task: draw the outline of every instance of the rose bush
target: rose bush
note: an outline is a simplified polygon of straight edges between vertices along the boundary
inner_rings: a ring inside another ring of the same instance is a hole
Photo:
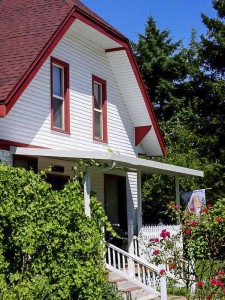
[[[181,213],[179,208],[171,202],[168,205],[168,210],[173,216],[177,217],[181,214],[181,231],[176,235],[170,236],[170,233],[165,230],[162,231],[158,240],[154,239],[148,243],[146,251],[149,261],[161,265],[165,265],[166,272],[159,272],[163,275],[172,273],[178,279],[182,280],[186,287],[188,299],[225,299],[225,212],[224,207],[225,203],[225,199],[219,201],[213,207],[210,203],[205,207],[203,207],[199,216],[192,210],[187,210]],[[178,247],[182,237],[183,243],[183,247]]]

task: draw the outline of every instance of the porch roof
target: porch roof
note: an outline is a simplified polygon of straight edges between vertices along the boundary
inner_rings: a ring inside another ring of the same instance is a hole
[[[164,163],[154,161],[135,157],[129,156],[108,152],[77,150],[52,149],[32,148],[15,147],[11,147],[10,150],[12,154],[18,155],[40,157],[45,157],[59,159],[73,162],[79,159],[89,160],[91,159],[99,161],[103,163],[116,163],[116,167],[121,168],[125,168],[133,170],[139,170],[145,173],[153,173],[164,174],[174,176],[179,176],[188,175],[202,177],[204,176],[204,172],[198,170],[186,168]]]

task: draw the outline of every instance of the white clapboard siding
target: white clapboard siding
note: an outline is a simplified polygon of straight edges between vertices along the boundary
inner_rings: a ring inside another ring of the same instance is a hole
[[[74,32],[75,22],[53,51],[52,56],[69,63],[70,71],[70,107],[71,135],[51,131],[50,126],[50,56],[46,61],[23,93],[10,112],[6,117],[0,119],[0,139],[10,140],[49,148],[62,149],[77,149],[107,151],[111,150],[126,155],[136,155],[134,127],[118,84],[115,79],[106,55],[104,49],[87,39]],[[92,136],[92,74],[107,80],[107,92],[108,144],[93,141]]]

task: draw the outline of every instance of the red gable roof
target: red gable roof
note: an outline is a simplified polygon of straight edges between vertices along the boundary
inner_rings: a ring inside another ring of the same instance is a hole
[[[151,118],[163,152],[165,154],[165,147],[155,115],[130,47],[128,39],[113,27],[92,11],[78,0],[1,0],[0,5],[1,12],[0,15],[0,46],[1,69],[0,76],[0,117],[4,117],[9,111],[29,83],[32,79],[60,39],[76,18],[96,26],[98,30],[118,41],[126,50],[134,71],[145,101],[147,109]]]

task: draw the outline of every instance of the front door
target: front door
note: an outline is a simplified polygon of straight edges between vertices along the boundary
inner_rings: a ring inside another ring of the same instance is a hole
[[[105,174],[104,180],[105,186],[105,208],[106,214],[114,228],[118,228],[124,232],[125,233],[127,233],[127,208],[126,185],[126,177]]]

